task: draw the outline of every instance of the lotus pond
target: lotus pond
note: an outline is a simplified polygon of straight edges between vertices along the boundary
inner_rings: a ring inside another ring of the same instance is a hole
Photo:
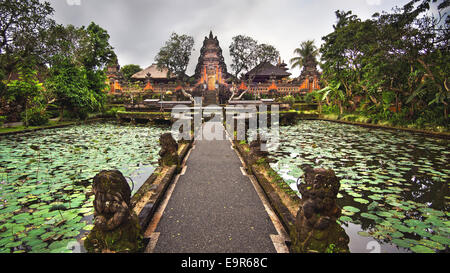
[[[164,127],[155,127],[123,125],[112,122],[106,122],[44,130],[31,133],[0,137],[0,253],[21,252],[73,252],[67,247],[79,243],[86,232],[92,229],[93,208],[92,179],[102,169],[119,169],[127,178],[140,170],[150,171],[157,165],[159,148],[158,137],[168,129]]]
[[[446,140],[430,138],[406,132],[367,128],[324,121],[310,121],[304,120],[293,126],[280,127],[280,136],[281,142],[279,148],[270,150],[271,166],[298,194],[296,183],[298,177],[302,176],[304,166],[331,168],[341,180],[341,185],[338,201],[343,213],[339,221],[350,237],[350,252],[368,252],[372,250],[384,252],[449,252],[450,238],[449,203],[450,163],[450,142]]]

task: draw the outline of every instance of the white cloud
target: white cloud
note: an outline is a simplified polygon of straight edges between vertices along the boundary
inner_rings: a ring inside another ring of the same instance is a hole
[[[366,3],[371,6],[377,6],[381,5],[382,1],[380,0],[366,0]]]

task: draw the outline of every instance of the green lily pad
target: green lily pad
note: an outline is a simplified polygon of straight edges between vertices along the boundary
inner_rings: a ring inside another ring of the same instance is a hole
[[[436,252],[431,249],[425,246],[421,245],[416,245],[410,248],[413,252],[418,253],[434,253]]]
[[[344,206],[343,208],[344,210],[356,213],[360,211],[361,210],[357,208],[352,206]]]
[[[430,237],[431,240],[439,243],[445,245],[450,245],[450,238],[447,238],[439,235],[435,235]]]
[[[357,202],[364,204],[368,204],[370,202],[368,200],[361,198],[355,198],[354,201]]]
[[[361,217],[363,217],[369,219],[374,220],[376,221],[380,219],[379,217],[373,214],[367,213],[361,213]]]
[[[359,231],[358,233],[357,231],[357,234],[363,237],[372,237],[370,236],[372,235],[367,232],[363,231]]]

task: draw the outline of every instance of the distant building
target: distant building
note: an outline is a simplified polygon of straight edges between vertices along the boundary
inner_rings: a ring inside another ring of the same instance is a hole
[[[123,82],[123,76],[121,72],[120,71],[120,65],[116,62],[115,64],[108,66],[107,71],[107,85],[109,85],[109,92],[113,93],[116,92],[121,92],[122,88],[120,82]]]
[[[229,96],[231,86],[230,82],[233,76],[228,73],[220,45],[216,35],[215,38],[211,30],[209,36],[205,37],[200,53],[194,75],[186,78],[190,78],[190,84],[184,83],[181,86],[177,81],[177,77],[173,74],[168,74],[167,68],[159,69],[155,63],[141,71],[133,75],[132,79],[138,83],[137,88],[132,86],[127,87],[120,72],[120,67],[118,64],[108,67],[108,78],[111,92],[115,93],[126,92],[140,92],[151,91],[157,93],[173,92],[184,88],[191,91],[200,90],[202,95],[213,94],[220,88],[222,96]],[[248,92],[254,94],[276,94],[281,96],[297,94],[303,94],[320,89],[319,81],[321,75],[317,68],[317,63],[314,59],[306,60],[304,67],[299,77],[292,80],[286,64],[279,58],[278,62],[275,66],[267,62],[262,62],[245,74],[241,83],[237,83],[238,90],[249,90]],[[123,89],[121,85],[125,86]]]
[[[244,75],[245,80],[251,79],[252,83],[263,83],[270,82],[273,80],[278,81],[287,80],[291,74],[287,72],[286,64],[283,63],[279,60],[278,64],[275,66],[267,62],[261,63],[251,70]]]
[[[310,58],[310,59],[305,60],[304,66],[301,73],[299,77],[294,80],[294,83],[296,83],[300,84],[300,89],[303,90],[307,90],[308,92],[312,92],[313,90],[317,90],[321,89],[319,83],[321,75],[321,74],[317,69],[317,62],[314,58]]]
[[[168,76],[168,69],[166,68],[159,69],[155,63],[150,66],[139,72],[138,72],[131,77],[133,79],[147,82],[149,79],[152,83],[156,84],[167,83],[171,81],[175,81],[177,77],[173,74],[171,72]]]
[[[226,81],[229,77],[223,55],[217,37],[213,37],[212,31],[210,31],[209,37],[205,37],[203,44],[195,71],[194,77],[197,83],[196,85],[203,85],[207,87],[207,90],[216,90],[219,85],[227,85]]]
[[[316,70],[317,63],[307,61],[301,74],[298,78],[290,81],[289,77],[292,73],[287,72],[287,65],[279,59],[276,66],[266,62],[261,63],[244,75],[244,80],[247,81],[252,80],[248,91],[252,94],[277,94],[283,96],[287,95],[302,94],[308,93],[320,89],[319,83],[320,77],[320,73]]]

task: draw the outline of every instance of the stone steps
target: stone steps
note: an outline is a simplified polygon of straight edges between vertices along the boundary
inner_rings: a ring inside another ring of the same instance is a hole
[[[218,103],[218,94],[217,90],[213,90],[215,91],[205,91],[203,98],[204,98],[203,101],[204,106],[212,105],[213,104],[217,105]]]

